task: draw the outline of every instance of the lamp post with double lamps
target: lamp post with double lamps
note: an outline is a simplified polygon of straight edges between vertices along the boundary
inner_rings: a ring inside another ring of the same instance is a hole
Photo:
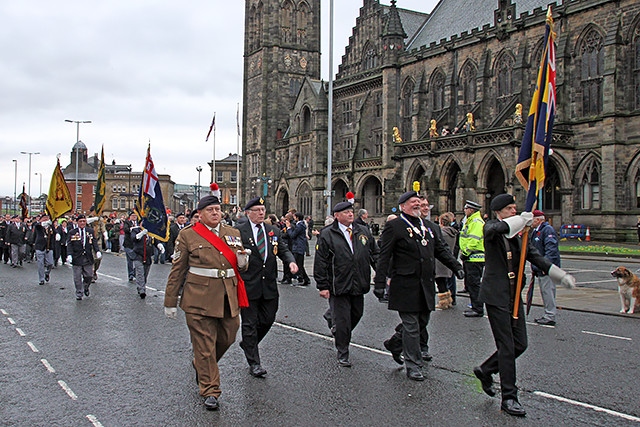
[[[197,197],[196,201],[196,205],[200,199],[201,183],[201,175],[200,175],[202,171],[203,170],[201,166],[196,167],[196,169],[198,173],[197,192],[196,197]]]
[[[41,199],[40,199],[42,195],[42,173],[38,172],[35,172],[34,175],[38,175],[39,177],[39,192],[37,196],[37,200],[39,201],[39,208],[42,212],[42,206]]]
[[[13,159],[14,165],[14,187],[13,206],[13,212],[17,211],[16,210],[17,196],[17,159]]]
[[[21,154],[25,154],[29,156],[28,165],[28,197],[29,201],[28,204],[28,208],[29,216],[31,213],[31,187],[30,189],[31,183],[31,156],[41,154],[38,152],[29,152],[21,151]]]
[[[74,207],[77,212],[78,200],[78,180],[79,158],[79,150],[78,143],[80,142],[79,135],[79,128],[81,123],[85,124],[93,122],[91,121],[81,121],[65,119],[65,122],[76,123],[77,127],[77,134],[75,148],[76,153],[75,176],[75,202]]]

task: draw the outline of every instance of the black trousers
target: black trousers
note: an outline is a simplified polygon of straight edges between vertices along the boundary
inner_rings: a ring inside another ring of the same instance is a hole
[[[338,357],[338,359],[343,358],[348,358],[349,354],[349,346],[352,333],[362,317],[364,308],[364,295],[330,295],[329,302],[332,314],[333,330]]]
[[[485,262],[473,262],[465,261],[463,266],[465,271],[465,286],[469,293],[471,305],[473,310],[479,313],[484,313],[483,305],[479,299],[479,294]]]
[[[502,400],[513,399],[517,400],[516,373],[516,358],[520,356],[526,349],[528,344],[524,311],[522,304],[520,304],[518,318],[517,320],[512,319],[510,307],[499,307],[486,304],[487,313],[497,349],[491,356],[482,363],[481,368],[485,374],[500,374],[500,379],[502,395]]]
[[[307,284],[311,283],[310,282],[309,276],[307,274],[304,265],[305,256],[304,252],[303,254],[294,253],[294,257],[297,265],[298,267],[298,274],[297,272],[298,281]]]
[[[274,322],[278,308],[279,302],[278,298],[268,299],[261,298],[257,299],[253,299],[249,301],[249,307],[241,309],[241,325],[242,339],[240,346],[244,351],[246,359],[250,366],[261,363],[259,354],[258,345],[268,332]]]

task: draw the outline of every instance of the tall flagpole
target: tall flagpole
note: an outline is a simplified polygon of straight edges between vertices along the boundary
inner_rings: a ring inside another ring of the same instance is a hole
[[[236,180],[237,184],[236,185],[236,205],[240,207],[240,198],[239,200],[240,192],[240,134],[239,111],[239,102],[237,105],[237,151],[236,156],[237,160]]]
[[[215,180],[216,176],[215,171],[215,156],[216,148],[215,150],[216,144],[216,134],[215,117],[216,113],[214,111],[213,137],[213,149],[212,164],[211,183],[216,182]]]
[[[330,5],[329,44],[329,77],[328,100],[328,137],[327,170],[327,189],[325,193],[327,200],[327,216],[331,216],[332,212],[332,161],[332,142],[333,122],[332,118],[333,104],[333,13],[334,15],[333,8],[334,4],[333,0],[330,0]]]

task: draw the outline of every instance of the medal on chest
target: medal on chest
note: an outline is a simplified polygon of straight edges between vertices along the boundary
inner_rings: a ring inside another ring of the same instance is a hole
[[[420,243],[421,245],[426,247],[428,244],[428,240],[426,239],[427,229],[421,219],[420,221],[420,229],[414,225],[402,214],[400,216],[405,222],[409,226],[407,229],[410,238],[413,238],[415,233],[416,237],[421,238]],[[433,236],[430,229],[429,232],[433,238]]]

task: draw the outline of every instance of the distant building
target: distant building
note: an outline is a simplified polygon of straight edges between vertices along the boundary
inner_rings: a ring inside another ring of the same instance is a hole
[[[230,211],[234,206],[238,205],[237,191],[238,179],[238,161],[241,169],[242,167],[242,157],[239,157],[237,153],[235,154],[230,153],[225,159],[215,161],[215,181],[218,185],[221,192],[221,207],[223,211]],[[209,186],[205,186],[205,191],[208,193],[210,191]],[[208,163],[210,168],[212,163]]]

